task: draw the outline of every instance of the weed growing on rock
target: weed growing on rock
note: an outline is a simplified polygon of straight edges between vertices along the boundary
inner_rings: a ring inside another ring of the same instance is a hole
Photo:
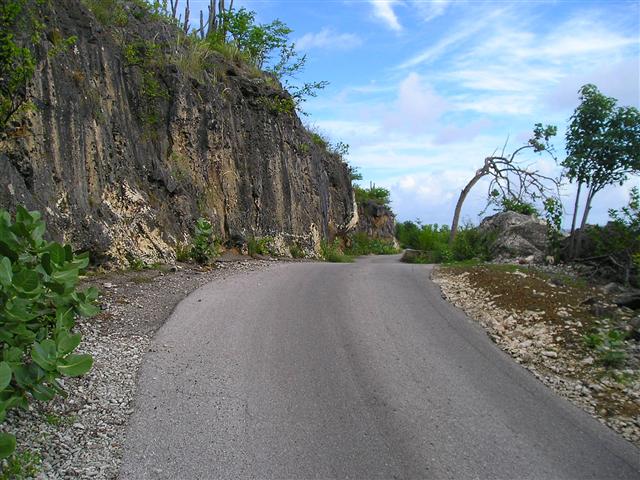
[[[209,221],[201,217],[197,220],[194,233],[193,245],[191,246],[190,253],[190,257],[196,262],[200,264],[205,264],[218,254],[217,247],[213,238],[213,227]]]
[[[606,367],[615,368],[623,366],[627,359],[627,355],[624,348],[625,341],[627,333],[623,331],[614,329],[610,330],[604,329],[600,329],[592,332],[583,336],[583,341],[586,346],[595,352],[600,363]]]
[[[36,478],[41,471],[40,467],[42,462],[41,456],[29,450],[22,450],[24,451],[14,453],[8,458],[2,462],[2,467],[0,470],[0,480],[14,480],[21,479]]]
[[[292,244],[289,248],[292,257],[297,259],[304,258],[305,254],[303,250],[300,246],[296,244]]]
[[[84,0],[83,2],[89,9],[100,23],[106,26],[114,26],[123,27],[128,24],[129,18],[123,2],[119,0]]]
[[[296,106],[292,98],[287,97],[283,98],[279,97],[269,97],[263,96],[258,99],[258,103],[270,112],[274,114],[294,114]]]
[[[271,246],[273,242],[273,238],[268,236],[262,237],[253,237],[248,240],[247,245],[248,252],[250,256],[263,255],[268,255],[270,256],[275,254]]]

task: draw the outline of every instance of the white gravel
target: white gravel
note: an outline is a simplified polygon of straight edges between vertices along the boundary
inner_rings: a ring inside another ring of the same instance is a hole
[[[564,316],[564,325],[541,322],[542,312],[509,310],[495,306],[491,294],[471,284],[466,273],[453,274],[440,269],[434,275],[433,280],[439,284],[444,298],[463,311],[485,328],[489,337],[503,350],[546,385],[622,435],[626,439],[640,448],[640,414],[633,417],[608,411],[602,406],[614,403],[618,406],[630,403],[640,404],[640,369],[634,368],[624,370],[630,380],[621,384],[610,376],[604,368],[594,365],[594,360],[588,352],[578,355],[566,351],[558,344],[560,328],[569,329],[577,335],[581,335],[581,321]],[[628,346],[628,353],[638,357],[638,346],[634,342]]]

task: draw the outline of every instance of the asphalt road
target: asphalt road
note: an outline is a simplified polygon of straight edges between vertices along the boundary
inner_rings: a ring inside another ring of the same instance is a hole
[[[184,300],[156,336],[154,351],[148,354],[141,371],[136,409],[129,428],[121,474],[122,479],[301,478],[397,479],[412,478],[493,479],[548,478],[605,479],[640,478],[640,451],[572,405],[558,397],[498,349],[477,325],[440,298],[439,288],[430,281],[430,266],[400,264],[397,257],[368,257],[352,264],[292,263],[279,265],[266,271],[209,283]]]

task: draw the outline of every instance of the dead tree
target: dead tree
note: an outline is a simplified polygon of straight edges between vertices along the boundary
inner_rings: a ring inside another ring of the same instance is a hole
[[[530,170],[531,165],[523,165],[517,161],[518,154],[530,148],[536,153],[547,152],[554,158],[549,139],[556,134],[556,127],[549,125],[543,128],[541,124],[536,124],[533,136],[527,144],[517,149],[510,155],[505,155],[506,143],[500,155],[493,155],[485,158],[483,167],[477,170],[474,176],[461,191],[455,209],[450,232],[449,245],[453,244],[458,229],[460,216],[463,204],[471,189],[484,177],[491,177],[488,189],[488,196],[489,200],[495,197],[495,192],[504,199],[510,199],[522,201],[532,198],[547,198],[553,189],[557,191],[559,184],[558,180],[541,174],[538,170]]]
[[[186,0],[185,13],[185,17],[183,26],[183,30],[185,34],[188,34],[190,26],[189,24],[190,12],[190,4],[189,0]]]

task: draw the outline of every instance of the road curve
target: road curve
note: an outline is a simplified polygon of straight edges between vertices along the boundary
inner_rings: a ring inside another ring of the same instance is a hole
[[[121,479],[291,478],[399,479],[412,478],[490,479],[541,478],[611,479],[640,478],[640,451],[580,410],[554,394],[492,344],[481,329],[440,297],[439,289],[430,280],[431,266],[401,264],[397,256],[362,258],[354,264],[285,263],[262,272],[215,281],[197,290],[181,303],[158,334],[140,372],[138,397],[127,435]]]

